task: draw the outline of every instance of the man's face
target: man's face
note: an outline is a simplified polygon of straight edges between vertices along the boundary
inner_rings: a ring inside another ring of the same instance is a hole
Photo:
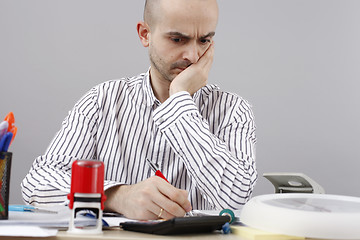
[[[178,74],[192,64],[197,62],[207,49],[212,41],[217,23],[218,15],[217,4],[215,0],[206,1],[202,0],[176,1],[161,1],[161,6],[158,12],[161,16],[156,16],[156,23],[152,26],[150,31],[149,52],[153,75],[160,80],[172,81]]]

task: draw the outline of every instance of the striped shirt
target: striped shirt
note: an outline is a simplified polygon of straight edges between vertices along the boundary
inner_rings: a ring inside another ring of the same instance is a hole
[[[50,144],[44,155],[37,157],[21,185],[23,198],[26,203],[37,205],[46,204],[63,204],[67,202],[66,196],[70,191],[72,162],[77,159],[96,159],[105,163],[105,190],[118,184],[135,184],[154,175],[146,161],[146,157],[157,164],[164,175],[173,186],[187,190],[193,209],[221,209],[225,208],[238,209],[250,198],[257,176],[255,164],[255,125],[252,111],[248,103],[240,97],[231,93],[220,91],[216,85],[208,85],[200,89],[192,96],[185,91],[174,94],[162,103],[157,100],[152,90],[148,72],[134,77],[108,81],[94,87],[79,100],[62,123],[62,127]]]

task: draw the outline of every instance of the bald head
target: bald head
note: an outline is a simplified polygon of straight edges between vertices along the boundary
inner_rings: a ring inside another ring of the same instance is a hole
[[[161,0],[146,0],[145,3],[144,10],[144,14],[143,19],[144,17],[144,22],[146,22],[149,26],[153,26],[154,22],[154,18],[157,14],[160,2],[159,4],[159,1]]]
[[[179,3],[179,1],[183,1],[181,3],[185,6],[189,5],[189,3],[196,1],[203,2],[204,8],[205,9],[209,6],[209,2],[215,3],[216,8],[216,12],[218,11],[217,6],[217,1],[215,0],[147,0],[145,1],[144,14],[144,22],[148,24],[150,28],[154,28],[155,27],[157,22],[162,20],[161,16],[163,16],[163,14],[164,8],[168,8],[168,7],[173,5],[172,2],[175,3],[175,2]]]

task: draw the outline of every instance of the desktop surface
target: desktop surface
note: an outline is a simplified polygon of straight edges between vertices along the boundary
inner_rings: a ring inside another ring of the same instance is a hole
[[[211,233],[203,234],[195,234],[175,235],[167,236],[150,234],[134,232],[122,230],[119,228],[112,228],[114,229],[104,230],[103,234],[97,235],[89,235],[71,234],[64,231],[59,231],[55,237],[51,237],[39,238],[45,240],[72,240],[70,239],[79,240],[104,239],[105,240],[129,240],[152,239],[160,239],[167,240],[165,239],[178,240],[188,239],[201,240],[241,240],[238,235],[232,234],[222,234],[220,231]],[[0,240],[25,240],[36,239],[31,237],[16,237],[0,236]]]

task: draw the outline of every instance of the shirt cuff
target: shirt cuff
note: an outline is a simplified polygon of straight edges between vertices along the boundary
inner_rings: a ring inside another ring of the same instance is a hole
[[[196,106],[190,94],[185,91],[181,91],[171,96],[154,111],[154,121],[157,126],[161,129],[167,128],[171,125],[184,115],[195,114],[199,114],[199,111]]]
[[[122,183],[114,181],[105,180],[104,183],[104,192],[109,189],[116,186],[125,185],[125,183]]]

